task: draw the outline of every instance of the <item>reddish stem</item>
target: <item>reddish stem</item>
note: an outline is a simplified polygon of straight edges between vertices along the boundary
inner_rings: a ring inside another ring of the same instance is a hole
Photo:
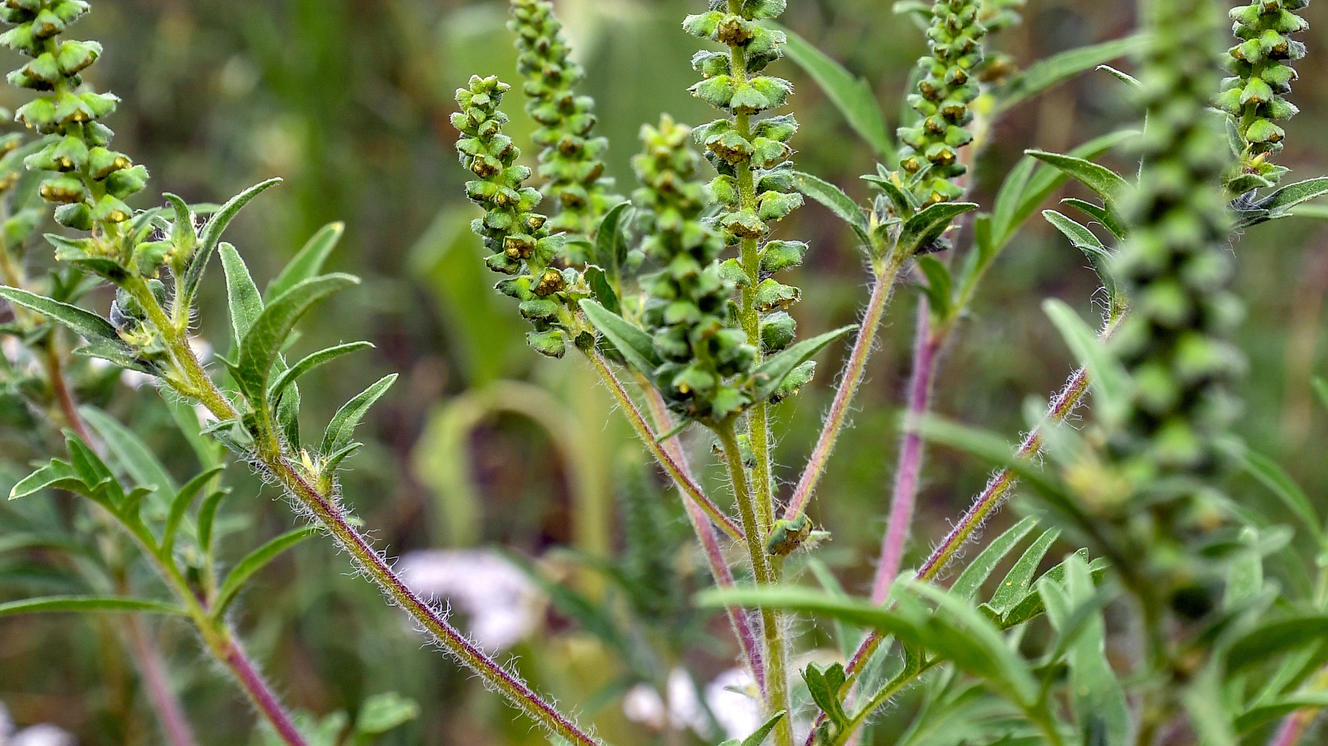
[[[222,659],[240,682],[253,703],[263,714],[283,741],[291,746],[305,746],[306,742],[287,714],[279,700],[269,687],[237,642],[232,639]]]
[[[917,497],[919,479],[924,449],[922,436],[915,425],[927,412],[939,349],[945,335],[932,329],[929,307],[925,297],[919,300],[913,368],[904,425],[907,430],[901,444],[886,534],[883,539],[880,557],[873,583],[871,599],[874,604],[883,604],[897,574],[907,540]]]

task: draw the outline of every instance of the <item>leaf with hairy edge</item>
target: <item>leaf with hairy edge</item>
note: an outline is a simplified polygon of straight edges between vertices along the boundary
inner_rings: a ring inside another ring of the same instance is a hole
[[[1328,193],[1328,177],[1318,177],[1286,186],[1279,189],[1251,205],[1236,209],[1238,228],[1244,228],[1264,222],[1295,215],[1300,216],[1312,215],[1314,208],[1308,207],[1293,211],[1295,207]]]
[[[247,580],[285,551],[318,534],[322,529],[312,526],[289,531],[271,540],[242,558],[228,573],[219,587],[211,612],[213,618],[221,618]]]
[[[803,69],[823,91],[852,128],[872,147],[877,157],[888,164],[897,161],[896,148],[873,91],[867,81],[854,75],[797,34],[780,26],[786,36],[786,42],[781,48],[794,63]]]
[[[355,430],[372,405],[379,399],[398,378],[398,374],[389,374],[376,382],[342,406],[331,420],[325,432],[319,453],[330,454],[343,448],[350,444]]]
[[[1038,150],[1026,150],[1025,153],[1062,171],[1082,183],[1103,198],[1110,207],[1130,187],[1125,179],[1110,169],[1084,158]]]
[[[27,599],[0,604],[0,616],[7,616],[32,613],[55,612],[72,612],[149,613],[184,616],[188,613],[181,607],[166,602],[128,597],[74,596],[53,596]]]
[[[908,257],[919,251],[925,251],[929,244],[939,238],[959,215],[978,209],[978,205],[974,203],[956,202],[940,202],[925,207],[908,219],[902,227],[896,250]]]
[[[793,184],[795,189],[825,206],[851,227],[864,246],[871,246],[868,217],[857,204],[836,186],[807,173],[795,171]]]
[[[979,555],[966,565],[963,571],[951,586],[951,593],[961,599],[971,599],[1005,556],[1036,526],[1036,518],[1026,517],[987,543]]]
[[[264,299],[269,302],[283,294],[300,282],[313,278],[320,272],[331,252],[344,234],[344,223],[334,222],[323,227],[310,238],[276,277],[269,284],[264,294]]]
[[[188,509],[195,499],[212,480],[224,470],[225,465],[217,465],[193,477],[174,496],[163,531],[160,542],[163,554],[169,555],[173,548],[176,535]]]
[[[82,345],[72,350],[73,354],[81,356],[106,360],[121,368],[132,370],[149,375],[160,377],[162,373],[160,366],[154,362],[141,359],[135,355],[133,350],[122,342],[114,343],[105,342],[99,340]]]
[[[193,215],[188,204],[180,197],[171,193],[164,193],[163,197],[168,201],[172,208],[174,219],[171,238],[180,256],[191,256],[197,246],[197,234],[193,224]]]
[[[132,355],[132,349],[121,340],[112,324],[104,318],[74,305],[62,302],[17,288],[2,286],[0,290],[0,297],[14,304],[30,310],[64,325],[72,330],[81,337],[91,342],[103,342],[118,348],[122,348]]]
[[[580,305],[587,318],[595,327],[619,352],[627,362],[653,380],[654,372],[661,364],[650,336],[643,330],[592,300],[587,299],[581,301]]]
[[[8,499],[13,500],[24,498],[48,488],[55,488],[81,492],[87,488],[81,477],[69,462],[58,459],[54,459],[18,482],[11,489]]]
[[[259,194],[282,181],[280,178],[273,178],[252,186],[224,203],[210,218],[201,230],[198,250],[191,258],[184,277],[182,296],[177,302],[191,304],[211,255],[217,250],[221,234],[242,208]]]
[[[290,367],[280,373],[273,381],[269,387],[268,398],[270,402],[275,402],[280,398],[284,390],[298,379],[312,370],[344,355],[364,349],[372,349],[375,345],[366,341],[358,341],[323,349],[313,353],[300,360]]]
[[[1117,298],[1116,284],[1111,272],[1112,253],[1091,230],[1070,218],[1054,210],[1045,210],[1042,214],[1047,221],[1067,238],[1075,248],[1079,249],[1088,259],[1114,304]]]
[[[836,662],[823,670],[814,663],[808,665],[802,672],[803,679],[814,702],[836,726],[842,728],[848,725],[849,719],[839,695],[847,680],[843,665]]]
[[[223,242],[218,249],[225,276],[234,347],[238,349],[239,345],[263,310],[263,301],[246,265],[233,245]]]
[[[1076,208],[1095,219],[1105,227],[1118,239],[1124,239],[1128,233],[1125,225],[1119,222],[1118,217],[1109,208],[1076,198],[1065,198],[1062,203]]]
[[[110,454],[114,456],[124,470],[137,485],[155,489],[162,495],[175,493],[177,488],[174,481],[161,463],[137,434],[103,411],[91,406],[79,407],[80,413],[100,436]]]
[[[993,114],[997,115],[1011,109],[1031,97],[1079,74],[1097,67],[1112,60],[1129,55],[1144,48],[1145,39],[1144,35],[1135,35],[1066,51],[1056,54],[1030,66],[1013,77],[996,91],[997,102]]]
[[[1088,369],[1092,383],[1098,394],[1096,405],[1102,408],[1122,406],[1129,378],[1119,362],[1111,355],[1102,339],[1064,302],[1054,299],[1049,299],[1043,303],[1043,310],[1054,324],[1073,353],[1077,361]]]
[[[1042,533],[1024,552],[1007,573],[990,600],[985,605],[1002,616],[1009,611],[1028,593],[1042,560],[1060,534],[1060,530],[1052,529]]]
[[[358,279],[346,274],[333,274],[302,281],[274,300],[262,311],[242,341],[234,372],[237,384],[248,399],[257,406],[263,403],[269,377],[282,346],[299,318],[316,303],[334,292],[358,284]]]
[[[843,336],[857,329],[857,325],[849,325],[797,343],[768,359],[755,369],[753,374],[756,384],[754,392],[754,401],[763,401],[773,394],[788,375],[797,367],[808,360],[826,346]]]
[[[602,268],[594,264],[586,266],[583,274],[594,298],[598,302],[606,309],[611,312],[617,314],[621,314],[621,302],[609,278],[608,273]]]

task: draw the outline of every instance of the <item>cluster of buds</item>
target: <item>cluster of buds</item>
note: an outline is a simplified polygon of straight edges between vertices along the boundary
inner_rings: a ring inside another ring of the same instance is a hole
[[[81,73],[98,59],[102,49],[96,42],[59,39],[64,30],[90,9],[84,0],[2,0],[0,19],[11,26],[0,38],[0,43],[32,59],[26,65],[8,74],[9,83],[42,93],[17,111],[17,120],[50,137],[47,145],[27,158],[27,167],[52,173],[40,186],[40,195],[49,202],[59,204],[54,216],[59,223],[103,237],[99,251],[123,262],[129,258],[115,255],[128,249],[113,240],[118,234],[118,225],[130,219],[133,213],[123,200],[144,188],[149,175],[142,166],[135,166],[126,155],[108,148],[113,132],[99,120],[114,112],[118,99],[113,94],[99,93],[84,84]]]
[[[1241,156],[1240,173],[1257,174],[1275,182],[1281,170],[1267,161],[1268,156],[1281,150],[1285,132],[1275,121],[1289,119],[1299,110],[1285,98],[1297,73],[1289,64],[1306,54],[1306,46],[1288,36],[1308,29],[1308,22],[1294,12],[1305,8],[1310,0],[1256,0],[1230,10],[1234,34],[1240,42],[1229,49],[1225,62],[1232,76],[1222,82],[1217,104],[1232,117],[1233,124],[1245,147]]]
[[[478,178],[466,183],[467,196],[484,209],[484,215],[472,222],[472,230],[482,237],[486,249],[491,252],[485,262],[491,270],[510,276],[496,285],[499,291],[520,301],[520,311],[536,328],[526,336],[530,346],[542,354],[561,358],[566,348],[566,323],[569,317],[565,291],[579,280],[575,271],[552,266],[563,244],[561,237],[549,235],[546,217],[534,211],[542,199],[538,190],[524,185],[531,175],[530,169],[516,163],[521,150],[502,131],[509,119],[499,109],[503,96],[511,87],[494,77],[471,76],[467,87],[456,90],[456,98],[460,111],[452,115],[452,123],[463,135],[456,144],[461,164]]]
[[[738,5],[739,12],[728,12],[726,3],[712,1],[710,12],[687,17],[683,28],[692,35],[725,45],[725,51],[700,50],[691,63],[704,79],[689,89],[695,96],[730,115],[697,128],[693,134],[718,172],[709,189],[721,208],[714,221],[727,245],[755,244],[756,267],[729,260],[722,272],[742,289],[744,305],[759,314],[759,342],[765,355],[783,350],[793,341],[797,328],[787,309],[800,299],[800,290],[773,279],[776,272],[802,263],[807,247],[801,242],[768,240],[775,221],[781,220],[802,204],[802,195],[794,190],[790,140],[799,127],[793,115],[775,115],[753,121],[753,117],[783,106],[792,89],[787,80],[760,74],[770,63],[781,58],[785,35],[760,23],[779,16],[785,8],[785,0],[749,0]],[[776,399],[793,392],[812,377],[813,367],[807,362],[787,378]]]
[[[608,145],[606,138],[590,135],[596,123],[591,97],[575,95],[575,86],[585,77],[582,68],[570,58],[570,46],[552,9],[552,4],[546,0],[512,0],[512,18],[508,27],[517,35],[518,69],[525,79],[523,89],[529,100],[526,110],[538,126],[532,138],[540,148],[538,174],[543,181],[542,194],[555,201],[557,209],[547,225],[549,232],[591,235],[607,209],[622,200],[612,193],[612,180],[604,176],[605,166],[603,157]]]
[[[1242,356],[1227,340],[1241,313],[1241,303],[1231,290],[1234,262],[1225,245],[1232,221],[1217,183],[1228,162],[1214,118],[1205,115],[1215,77],[1211,72],[1215,23],[1209,0],[1167,0],[1150,9],[1153,33],[1141,96],[1150,120],[1142,142],[1144,169],[1126,207],[1132,230],[1116,261],[1115,272],[1131,297],[1131,310],[1113,340],[1114,351],[1130,375],[1129,398],[1116,423],[1111,444],[1145,509],[1119,511],[1117,517],[1132,526],[1134,540],[1152,546],[1158,586],[1169,594],[1172,604],[1198,614],[1208,608],[1196,554],[1185,547],[1220,523],[1212,492],[1196,478],[1216,472],[1221,465],[1219,442],[1238,408],[1227,386],[1244,369]]]
[[[687,145],[692,130],[665,116],[658,127],[644,126],[641,133],[644,149],[632,162],[642,187],[634,193],[646,255],[662,268],[641,280],[647,294],[642,317],[662,364],[655,374],[655,382],[672,409],[684,416],[703,421],[720,421],[751,403],[744,384],[756,360],[756,350],[748,344],[745,332],[730,325],[734,283],[723,276],[718,259],[725,245],[720,234],[701,220],[710,200],[704,183],[698,180],[700,157]]]
[[[962,196],[964,189],[955,181],[967,171],[957,152],[972,142],[973,135],[969,128],[973,118],[971,104],[979,94],[978,72],[984,58],[982,40],[988,31],[979,18],[982,3],[974,0],[936,0],[932,10],[932,21],[927,32],[930,54],[920,59],[921,75],[916,93],[909,95],[908,102],[921,118],[915,125],[898,129],[898,135],[904,146],[900,155],[900,166],[907,175],[916,180],[913,190],[919,201],[926,203],[955,200]]]

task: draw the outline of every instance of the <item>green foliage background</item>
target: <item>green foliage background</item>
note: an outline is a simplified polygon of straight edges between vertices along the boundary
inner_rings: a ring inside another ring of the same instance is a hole
[[[322,224],[343,219],[347,232],[331,266],[363,276],[365,285],[321,309],[304,333],[323,342],[368,338],[378,346],[351,374],[319,372],[304,380],[306,409],[324,415],[374,377],[398,370],[403,378],[371,415],[344,494],[394,552],[430,547],[500,544],[545,561],[592,593],[604,590],[602,578],[547,559],[548,549],[565,544],[599,556],[624,551],[625,523],[618,506],[643,465],[636,445],[579,359],[546,360],[525,349],[522,323],[489,287],[453,153],[452,91],[474,72],[516,78],[505,2],[442,0],[125,0],[98,3],[79,31],[106,44],[96,83],[125,99],[112,121],[120,146],[151,169],[157,186],[193,201],[216,201],[271,175],[287,181],[242,214],[230,234],[261,284]],[[421,717],[388,739],[398,743],[539,743],[543,740],[442,657],[420,653],[419,639],[327,543],[310,542],[268,570],[242,600],[236,621],[291,706],[319,713],[355,708],[370,694],[394,690],[421,703]],[[1328,231],[1322,222],[1287,221],[1254,230],[1239,244],[1239,288],[1251,311],[1239,334],[1254,373],[1244,382],[1241,435],[1278,460],[1325,508],[1328,480],[1321,458],[1328,422],[1314,407],[1309,378],[1328,373]],[[1040,298],[1054,295],[1087,313],[1096,280],[1080,255],[1044,224],[1024,232],[991,274],[973,313],[947,355],[937,387],[938,412],[1015,436],[1026,397],[1044,397],[1068,374],[1072,359],[1040,309]],[[700,1],[564,0],[557,5],[586,65],[620,191],[629,191],[637,128],[665,111],[690,124],[710,117],[686,92],[694,43],[678,26]],[[0,621],[0,697],[21,723],[56,721],[88,744],[153,743],[158,737],[129,670],[97,625],[83,618],[44,616]],[[913,293],[894,307],[849,437],[842,440],[811,513],[835,538],[819,554],[854,591],[868,583],[884,517],[911,331]],[[893,127],[907,74],[923,48],[920,30],[878,0],[805,0],[793,3],[783,22],[872,83]],[[976,172],[1001,175],[1027,146],[1060,152],[1114,128],[1129,112],[1120,86],[1105,74],[1091,74],[1040,97],[1000,122]],[[600,723],[609,741],[631,742],[611,685],[625,672],[612,651],[563,614],[551,610],[524,667],[530,678]],[[779,236],[811,241],[809,260],[790,281],[805,292],[794,313],[805,333],[851,323],[865,298],[864,277],[843,225],[813,205],[794,214]],[[872,157],[815,87],[787,61],[775,72],[797,82],[798,163],[861,198]],[[1121,4],[1031,0],[1025,23],[993,41],[1022,65],[1057,51],[1125,34],[1134,22]],[[206,744],[251,743],[250,715],[229,683],[200,661],[185,625],[157,625],[186,706]],[[912,556],[924,553],[986,479],[986,467],[958,454],[934,448],[928,458]],[[1289,123],[1285,164],[1309,163],[1328,146],[1328,76],[1314,74],[1328,50],[1328,3],[1309,7],[1311,55],[1293,97],[1304,113]],[[826,359],[817,382],[778,412],[781,477],[791,479],[812,445],[838,360]],[[290,527],[290,512],[247,475],[231,474],[230,516],[266,537]],[[155,397],[147,391],[114,398],[114,412],[135,425],[165,459],[182,452]],[[37,557],[0,559],[0,600],[59,589],[64,581]],[[729,665],[728,630],[717,614],[701,622],[724,644],[682,644],[694,670],[715,672]],[[685,542],[656,573],[670,574],[657,593],[696,588],[704,573]],[[493,406],[495,385],[509,378],[539,387],[515,408],[543,413],[557,429]],[[1,468],[12,468],[41,453],[26,433],[7,423],[0,431]],[[670,524],[682,522],[676,501],[661,496]],[[975,201],[988,204],[993,184],[978,182]],[[521,143],[530,124],[517,115],[511,132]],[[205,304],[225,305],[216,281]],[[81,391],[90,402],[109,401],[106,391]]]

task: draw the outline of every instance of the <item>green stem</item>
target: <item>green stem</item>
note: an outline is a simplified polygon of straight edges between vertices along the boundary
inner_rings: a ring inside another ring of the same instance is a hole
[[[715,426],[714,430],[720,440],[746,536],[746,545],[757,585],[770,586],[777,584],[779,569],[772,565],[763,545],[759,528],[755,497],[750,489],[732,421],[729,419]],[[767,675],[765,710],[768,717],[780,711],[791,714],[786,662],[787,652],[778,617],[774,611],[763,607],[761,611]],[[791,746],[793,739],[790,717],[787,713],[778,723],[775,730],[775,746]]]
[[[262,468],[278,480],[289,494],[351,555],[353,560],[382,590],[393,603],[402,607],[449,653],[503,695],[509,702],[553,733],[577,746],[603,746],[601,741],[582,730],[565,715],[527,686],[518,676],[506,670],[467,639],[448,622],[444,613],[423,600],[395,573],[386,560],[351,523],[333,493],[321,491],[310,483],[278,444],[260,442],[253,454]],[[219,419],[228,420],[238,417],[238,412],[203,369],[188,344],[185,329],[173,325],[142,279],[134,276],[125,286],[142,305],[151,321],[162,335],[176,365],[173,372],[178,378],[168,380],[178,391],[197,400]],[[247,675],[257,683],[256,674],[233,642],[226,662],[242,680]]]

